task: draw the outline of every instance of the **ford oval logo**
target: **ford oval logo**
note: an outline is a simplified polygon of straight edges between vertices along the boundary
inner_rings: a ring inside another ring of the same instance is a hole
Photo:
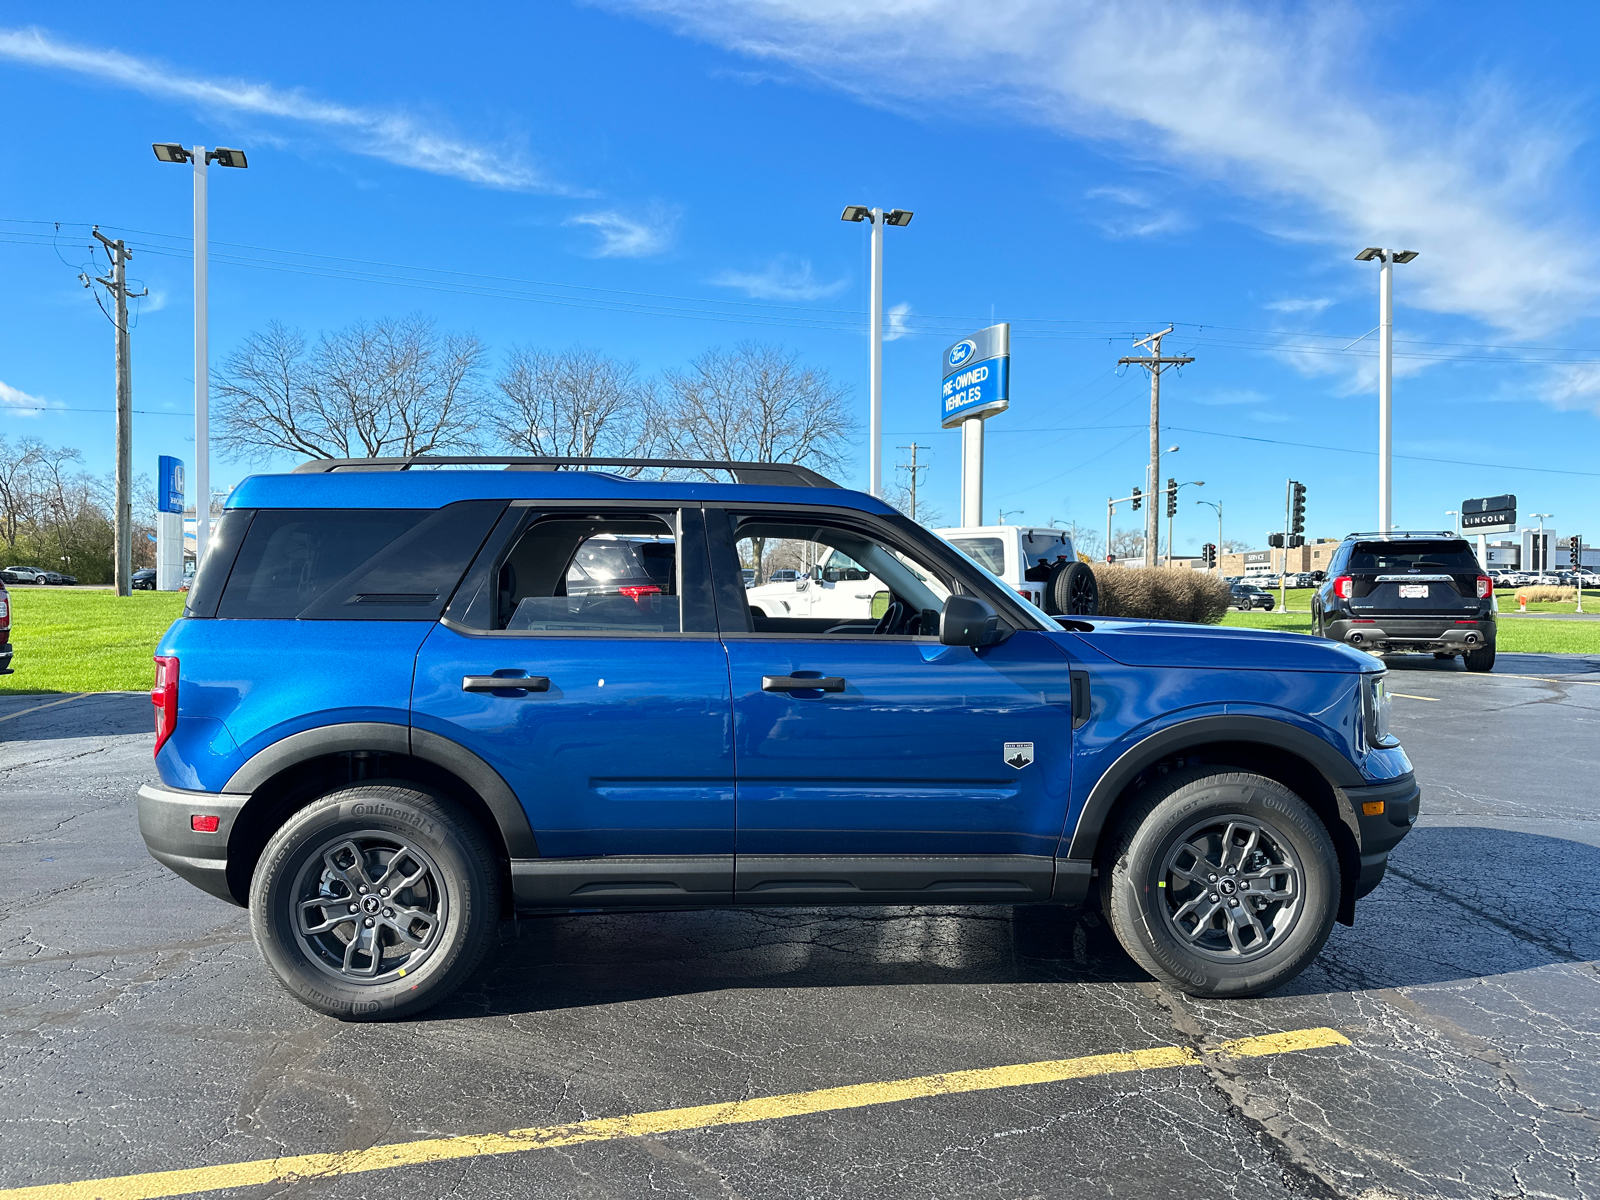
[[[961,342],[951,348],[948,354],[948,364],[952,367],[958,367],[965,363],[976,351],[975,342],[969,339]]]

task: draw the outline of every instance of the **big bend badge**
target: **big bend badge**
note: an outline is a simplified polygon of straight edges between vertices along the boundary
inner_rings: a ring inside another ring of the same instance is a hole
[[[1006,742],[1003,748],[1003,758],[1006,764],[1016,769],[1021,769],[1032,763],[1034,759],[1034,744],[1030,742]]]

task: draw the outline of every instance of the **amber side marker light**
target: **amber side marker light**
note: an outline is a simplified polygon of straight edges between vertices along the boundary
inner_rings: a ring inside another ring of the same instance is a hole
[[[1375,816],[1382,815],[1385,810],[1385,803],[1382,801],[1363,802],[1362,808],[1363,814],[1369,816]]]

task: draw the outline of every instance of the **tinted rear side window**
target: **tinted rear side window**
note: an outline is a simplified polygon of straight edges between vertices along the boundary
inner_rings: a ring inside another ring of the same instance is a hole
[[[258,510],[242,543],[216,612],[218,617],[236,619],[436,620],[506,502],[469,500],[436,510]]]
[[[1479,567],[1475,553],[1466,542],[1457,540],[1417,541],[1392,542],[1357,542],[1351,553],[1346,570],[1407,572],[1416,569],[1426,572],[1458,574],[1477,574]]]

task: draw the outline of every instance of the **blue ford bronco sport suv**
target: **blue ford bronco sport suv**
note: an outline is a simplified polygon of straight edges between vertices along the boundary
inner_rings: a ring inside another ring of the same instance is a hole
[[[140,829],[153,856],[207,892],[247,908],[259,950],[282,984],[306,1005],[349,1020],[408,1016],[450,994],[478,965],[501,919],[513,914],[782,905],[1099,904],[1126,950],[1154,977],[1200,996],[1252,996],[1294,977],[1383,876],[1388,854],[1417,819],[1419,793],[1408,758],[1389,732],[1383,666],[1370,655],[1314,637],[1148,621],[1049,616],[897,510],[798,466],[654,461],[736,483],[647,480],[593,468],[639,468],[638,460],[416,459],[331,460],[245,480],[234,490],[183,614],[159,643],[155,689],[157,784],[140,789]],[[867,589],[856,616],[758,616],[746,598],[744,569],[823,562],[853,562],[849,587]]]

